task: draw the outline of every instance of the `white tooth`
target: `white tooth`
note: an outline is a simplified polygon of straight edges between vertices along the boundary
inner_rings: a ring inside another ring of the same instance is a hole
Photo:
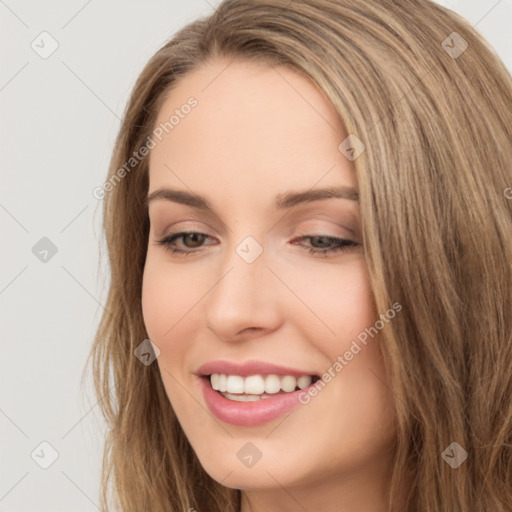
[[[214,390],[219,390],[219,374],[212,374],[210,378],[211,386]]]
[[[259,375],[253,375],[245,378],[245,382],[244,391],[247,394],[257,395],[262,394],[265,390],[265,383],[263,377]]]
[[[281,389],[286,392],[290,392],[294,391],[297,385],[297,379],[293,376],[285,376],[281,378]]]
[[[224,397],[230,400],[244,402],[252,401],[256,401],[260,399],[260,396],[256,395],[233,394],[227,393],[223,393]]]
[[[297,379],[297,386],[301,389],[302,389],[310,385],[312,381],[312,378],[309,376],[302,376]]]
[[[227,383],[227,378],[225,374],[221,374],[219,375],[218,386],[218,390],[222,392],[226,392],[227,390],[227,386],[226,381]]]
[[[244,393],[244,381],[243,377],[236,375],[230,375],[228,376],[227,377],[227,383],[226,385],[227,389],[226,391],[230,393]]]
[[[265,379],[265,392],[271,394],[277,393],[280,391],[281,387],[281,383],[280,378],[276,375],[268,375]]]

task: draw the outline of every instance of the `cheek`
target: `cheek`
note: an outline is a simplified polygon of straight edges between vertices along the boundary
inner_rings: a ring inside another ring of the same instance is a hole
[[[143,316],[147,332],[151,339],[158,340],[175,338],[175,331],[180,328],[188,321],[190,316],[194,316],[194,306],[204,293],[199,284],[202,280],[194,279],[193,273],[184,270],[184,267],[172,266],[165,262],[159,262],[157,258],[148,257],[144,271],[142,290],[142,304]]]
[[[186,341],[192,339],[192,334],[199,324],[198,308],[194,307],[206,292],[197,284],[203,282],[198,278],[197,273],[186,270],[184,266],[172,265],[164,261],[158,261],[158,257],[148,255],[144,271],[142,289],[142,309],[144,322],[148,336],[160,349],[160,354],[157,361],[168,397],[176,413],[180,416],[190,407],[194,408],[196,402],[190,401],[188,394],[183,395],[181,386],[185,381],[187,367],[185,363],[190,346]],[[196,414],[201,411],[194,410],[189,414]]]
[[[292,283],[293,290],[299,300],[294,301],[295,305],[293,309],[294,322],[299,323],[309,333],[309,337],[321,351],[331,356],[335,356],[359,334],[374,323],[377,317],[365,262],[363,258],[355,257],[339,265],[318,265],[306,271],[282,269],[288,283]]]
[[[342,265],[328,264],[317,262],[306,270],[299,266],[284,264],[273,266],[283,283],[276,281],[275,296],[287,297],[281,305],[287,310],[281,312],[283,321],[295,324],[324,353],[336,357],[347,343],[375,322],[376,315],[364,258],[354,257]],[[159,255],[149,251],[144,271],[142,291],[142,305],[144,321],[149,336],[153,341],[168,344],[174,339],[178,339],[182,336],[188,337],[189,329],[199,328],[205,319],[201,316],[202,307],[197,307],[201,300],[215,282],[212,276],[201,278],[205,268],[188,264],[171,264]],[[284,282],[290,290],[282,290]]]

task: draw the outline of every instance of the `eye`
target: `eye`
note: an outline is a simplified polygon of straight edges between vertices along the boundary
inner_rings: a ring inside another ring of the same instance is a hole
[[[325,257],[328,255],[342,252],[348,250],[353,247],[360,245],[360,244],[352,240],[324,235],[305,235],[295,240],[308,240],[311,245],[295,244],[314,255],[322,255]]]
[[[201,249],[204,241],[210,238],[208,235],[198,232],[179,232],[167,236],[162,239],[157,241],[158,244],[164,246],[165,249],[174,254],[181,254],[186,255],[195,252],[200,252],[196,249]],[[181,239],[184,249],[176,246],[176,241]]]
[[[324,235],[304,235],[293,241],[293,245],[298,245],[301,249],[307,250],[310,254],[327,256],[345,251],[360,244],[352,240]],[[207,235],[199,232],[179,232],[167,236],[162,239],[157,241],[157,244],[162,246],[171,253],[185,255],[200,252],[206,240],[212,238]],[[303,241],[308,241],[309,245],[297,243],[296,240]],[[178,240],[181,240],[182,248],[177,246]]]

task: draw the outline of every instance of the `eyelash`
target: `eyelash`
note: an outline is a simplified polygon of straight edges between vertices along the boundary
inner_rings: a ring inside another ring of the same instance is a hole
[[[300,248],[307,251],[312,254],[317,256],[322,255],[326,257],[329,255],[343,252],[360,244],[351,240],[335,237],[323,235],[301,235],[298,240],[317,238],[325,238],[330,242],[338,244],[337,246],[325,249],[314,248],[301,245],[299,245]],[[163,246],[165,249],[173,254],[177,254],[185,256],[193,253],[197,253],[201,251],[201,247],[197,249],[191,249],[187,250],[179,249],[172,245],[176,239],[189,235],[201,235],[207,237],[209,236],[203,233],[191,231],[189,232],[180,232],[166,236],[162,239],[157,241],[157,244]]]

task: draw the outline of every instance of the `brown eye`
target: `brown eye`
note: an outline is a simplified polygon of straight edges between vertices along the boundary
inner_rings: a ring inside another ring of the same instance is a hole
[[[202,243],[206,237],[206,235],[199,233],[188,233],[182,235],[182,239],[185,246],[189,248],[194,248],[199,247],[203,244]],[[190,244],[185,242],[187,241],[187,240],[191,242]]]
[[[185,255],[200,252],[205,241],[212,238],[203,233],[197,232],[181,232],[169,235],[161,240],[157,241],[158,244],[164,246],[164,248],[172,253]]]

